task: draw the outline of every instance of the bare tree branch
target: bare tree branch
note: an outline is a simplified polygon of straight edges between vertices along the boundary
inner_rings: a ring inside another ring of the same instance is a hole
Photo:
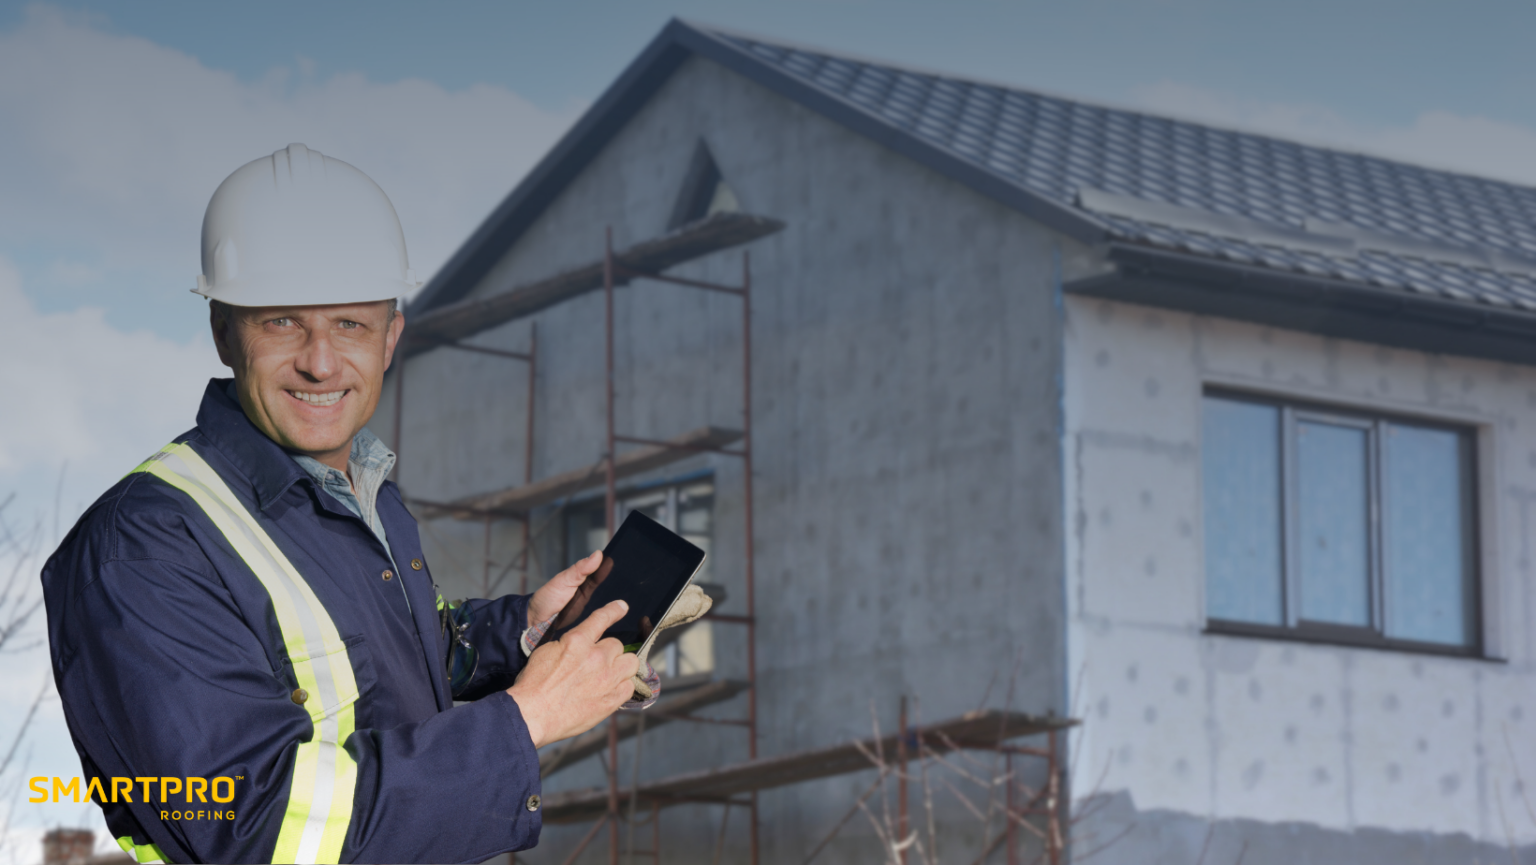
[[[30,706],[26,715],[15,736],[11,745],[4,758],[0,760],[0,777],[8,769],[23,738],[47,692],[51,679],[45,678],[42,686]]]
[[[885,780],[885,774],[882,770],[880,775],[858,798],[855,803],[835,825],[829,833],[817,844],[804,861],[803,865],[810,865],[816,857],[834,838],[846,824],[858,811],[863,802],[878,789],[882,786]]]

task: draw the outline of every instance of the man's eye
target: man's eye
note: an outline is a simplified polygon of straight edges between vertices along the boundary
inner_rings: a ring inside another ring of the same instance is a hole
[[[269,321],[269,323],[280,327],[286,327],[292,323],[291,319],[287,318],[277,318]]]
[[[361,326],[358,322],[347,320],[342,320],[338,326],[343,329],[355,329]]]

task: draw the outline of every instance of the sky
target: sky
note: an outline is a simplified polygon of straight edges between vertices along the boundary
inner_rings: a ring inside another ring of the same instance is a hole
[[[401,215],[413,267],[427,278],[673,16],[848,54],[1536,185],[1536,4],[1520,2],[1121,0],[948,0],[941,2],[834,0],[627,2],[354,2],[237,4],[154,0],[28,4],[0,0],[0,428],[0,501],[17,494],[0,518],[51,547],[94,497],[159,446],[190,426],[203,386],[221,371],[206,333],[206,306],[189,292],[200,270],[198,233],[206,201],[223,177],[240,165],[296,141],[350,162],[381,183]],[[0,836],[0,861],[33,862],[41,826],[98,821],[93,808],[17,804],[7,795],[25,784],[6,776],[0,782],[0,816],[11,813],[10,835]],[[56,701],[47,704],[20,747],[29,774],[77,774]],[[35,648],[0,665],[0,695],[32,694],[46,678],[46,654]],[[25,705],[0,696],[0,748],[8,747]]]

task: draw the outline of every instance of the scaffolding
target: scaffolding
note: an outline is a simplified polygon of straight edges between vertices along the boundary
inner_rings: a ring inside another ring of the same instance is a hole
[[[500,581],[491,580],[491,528],[497,518],[521,523],[522,548],[512,566],[521,572],[520,592],[527,593],[532,557],[531,515],[536,508],[563,501],[584,490],[603,486],[607,535],[616,531],[619,480],[703,453],[719,454],[742,460],[744,615],[711,612],[706,619],[744,628],[746,667],[745,681],[712,683],[663,701],[648,714],[657,720],[711,723],[744,729],[749,761],[757,759],[757,717],[751,389],[751,254],[742,252],[740,284],[732,285],[664,274],[671,267],[766,236],[784,228],[780,221],[738,213],[718,213],[657,239],[615,252],[610,228],[606,230],[602,258],[597,262],[486,297],[463,300],[435,309],[412,321],[397,351],[402,361],[395,370],[394,445],[398,457],[402,450],[406,360],[424,352],[448,348],[526,363],[528,378],[523,483],[513,488],[442,502],[407,497],[419,519],[479,520],[484,525],[483,589],[488,596]],[[615,288],[645,279],[732,296],[741,300],[742,429],[732,430],[706,426],[662,440],[621,433],[616,427]],[[537,330],[531,327],[528,351],[517,352],[464,343],[465,338],[599,289],[604,293],[606,448],[599,464],[535,480],[533,472],[537,374]],[[571,855],[578,856],[605,823],[609,828],[610,863],[617,865],[620,849],[619,740],[642,734],[646,718],[611,717],[600,740],[589,732],[540,761],[544,774],[606,749],[607,790],[599,822]],[[691,710],[741,694],[747,697],[746,717],[735,719],[701,718]],[[749,808],[751,863],[758,863],[759,839],[756,793],[727,805]],[[659,846],[644,852],[659,860]]]
[[[602,257],[595,262],[496,294],[449,303],[412,320],[397,350],[394,378],[394,450],[402,452],[406,360],[426,352],[447,349],[516,361],[527,365],[527,400],[523,482],[515,487],[445,501],[406,497],[419,520],[480,521],[484,532],[482,587],[488,598],[512,569],[520,572],[520,593],[527,593],[533,554],[532,514],[541,507],[562,506],[578,493],[603,487],[606,531],[616,530],[619,481],[707,452],[742,460],[744,615],[709,612],[705,620],[741,626],[745,641],[745,680],[709,680],[686,690],[669,687],[645,713],[613,716],[606,724],[541,755],[541,775],[546,776],[603,752],[606,786],[546,795],[542,820],[551,824],[596,821],[564,861],[571,865],[607,825],[610,865],[620,862],[620,824],[630,824],[628,855],[660,859],[660,810],[683,803],[707,803],[750,811],[749,862],[758,865],[760,849],[758,795],[761,790],[872,768],[871,753],[893,754],[902,768],[908,760],[959,749],[984,749],[1006,756],[1010,769],[1015,755],[1046,760],[1048,786],[1016,806],[1010,781],[1006,840],[1010,865],[1016,861],[1014,822],[1028,816],[1043,816],[1051,836],[1049,862],[1056,865],[1063,851],[1057,733],[1077,723],[1069,719],[1008,712],[979,712],[927,727],[908,726],[904,700],[899,732],[889,737],[763,759],[759,757],[754,560],[751,305],[752,277],[750,253],[742,251],[740,284],[731,285],[670,275],[666,269],[776,233],[784,223],[743,213],[718,213],[655,239],[615,252],[610,228],[606,230]],[[704,425],[663,440],[623,434],[616,428],[614,289],[641,279],[734,296],[741,301],[742,425],[739,431]],[[536,326],[531,323],[527,351],[517,352],[464,343],[464,339],[599,289],[604,294],[606,447],[598,463],[537,479],[533,477],[538,345]],[[704,723],[745,731],[747,759],[737,764],[641,783],[638,776],[642,733],[670,722]],[[522,550],[493,581],[490,532],[497,519],[521,523]],[[742,695],[748,699],[744,718],[717,718],[694,714],[698,709]],[[618,758],[619,741],[635,738],[632,783],[621,791]],[[635,810],[643,804],[650,812],[652,850],[635,850]],[[1050,740],[1044,749],[1007,744],[1013,738],[1045,734]],[[904,767],[899,772],[902,832],[906,827],[907,779]]]

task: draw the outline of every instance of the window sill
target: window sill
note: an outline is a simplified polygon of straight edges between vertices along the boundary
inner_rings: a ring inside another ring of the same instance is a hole
[[[1479,648],[1454,646],[1387,638],[1366,629],[1322,624],[1306,623],[1294,628],[1213,619],[1208,621],[1201,634],[1224,636],[1243,637],[1355,648],[1375,649],[1394,652],[1452,657],[1495,663],[1507,663],[1506,659],[1487,656]]]

